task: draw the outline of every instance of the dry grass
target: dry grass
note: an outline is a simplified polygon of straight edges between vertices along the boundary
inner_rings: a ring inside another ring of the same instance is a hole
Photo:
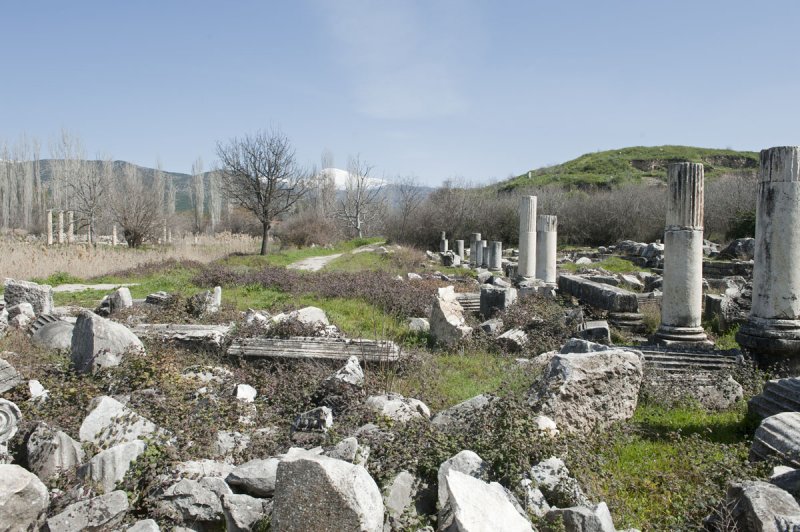
[[[124,246],[113,247],[106,245],[99,245],[93,248],[83,244],[78,244],[48,247],[42,244],[14,241],[0,241],[0,278],[7,277],[22,279],[45,278],[60,271],[83,279],[96,277],[119,271],[132,269],[148,263],[159,262],[171,259],[193,261],[207,263],[236,252],[245,253],[257,252],[259,244],[258,240],[246,235],[219,234],[213,237],[207,236],[198,237],[196,244],[193,237],[178,239],[172,244],[167,246],[154,246],[141,249],[130,249]]]

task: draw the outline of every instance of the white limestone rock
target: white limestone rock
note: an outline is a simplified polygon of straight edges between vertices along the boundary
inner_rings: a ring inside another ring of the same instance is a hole
[[[224,517],[221,499],[224,496],[233,494],[225,481],[217,477],[206,477],[199,480],[183,479],[168,487],[159,498],[157,505],[158,509],[175,521],[190,524],[198,524],[207,526],[217,524],[222,524]]]
[[[226,462],[205,459],[203,460],[189,461],[178,463],[174,468],[174,474],[178,477],[182,478],[197,479],[205,477],[218,477],[225,478],[234,470],[235,466]]]
[[[82,464],[85,457],[85,453],[80,444],[65,433],[54,429],[41,421],[31,434],[26,445],[28,464],[30,470],[43,480],[48,480],[63,471],[70,471]]]
[[[485,479],[488,472],[489,466],[481,457],[471,450],[463,450],[441,464],[437,473],[438,489],[438,499],[440,508],[444,508],[448,501],[448,492],[446,486],[446,479],[449,471],[454,470],[478,479]]]
[[[327,456],[360,465],[366,466],[370,451],[369,446],[360,445],[356,437],[350,437],[342,440],[333,448],[325,453]]]
[[[271,513],[272,505],[272,501],[262,499],[243,494],[227,494],[222,496],[221,500],[225,523],[225,528],[226,532],[250,532],[256,524]]]
[[[333,424],[333,419],[332,410],[328,407],[318,407],[302,413],[297,416],[293,422],[292,427],[292,431],[313,432],[326,432]]]
[[[71,355],[73,364],[80,373],[94,373],[105,368],[118,366],[126,353],[134,351],[144,352],[144,346],[136,335],[123,325],[101,317],[90,311],[82,311],[79,315],[74,328],[71,344]]]
[[[160,532],[160,529],[156,521],[152,519],[145,519],[136,522],[130,527],[125,532]]]
[[[257,390],[253,387],[247,384],[238,384],[236,387],[236,399],[243,402],[248,403],[253,403],[257,395]]]
[[[482,394],[466,400],[447,409],[439,412],[431,418],[432,425],[445,432],[454,431],[463,428],[481,411],[491,405],[494,397],[488,394]]]
[[[90,404],[90,409],[79,430],[80,442],[92,442],[103,448],[108,448],[115,445],[163,433],[155,424],[134,412],[118,401],[108,396],[101,396],[94,399]]]
[[[440,493],[443,487],[447,495],[443,504],[440,499],[439,529],[456,532],[471,532],[501,530],[505,532],[534,532],[531,523],[516,510],[503,487],[497,483],[488,483],[451,468],[446,474],[444,486],[440,486]]]
[[[225,479],[228,484],[251,495],[258,497],[272,497],[275,487],[278,466],[281,460],[276,457],[264,459],[256,459],[242,464],[235,467]]]
[[[342,530],[358,530],[364,532],[383,532],[384,506],[380,491],[364,467],[340,460],[305,452],[296,452],[285,457],[278,467],[272,518],[272,527],[283,532],[298,532],[312,530],[319,532],[338,532]]]
[[[8,318],[8,325],[13,328],[20,329],[26,329],[34,320],[36,316],[32,305],[28,303],[20,303],[20,304],[8,307],[5,308]]]
[[[60,513],[46,520],[50,531],[71,532],[113,530],[122,522],[129,508],[127,494],[123,491],[116,491],[87,500],[78,502],[68,506]]]
[[[766,532],[778,532],[791,531],[800,529],[800,505],[789,493],[769,483],[758,481],[748,481],[740,483],[731,484],[728,489],[725,506],[729,521],[736,526],[735,530]],[[708,521],[713,521],[715,517],[711,517]]]
[[[409,329],[412,332],[421,333],[425,333],[430,331],[430,323],[428,318],[413,317],[407,320]]]
[[[453,286],[439,288],[436,300],[434,301],[430,320],[430,333],[435,341],[444,345],[453,345],[472,334],[472,328],[466,325],[463,308],[457,300]]]
[[[7,392],[22,383],[22,378],[18,371],[9,363],[0,357],[0,394]],[[2,352],[0,355],[5,356],[14,355],[14,353],[6,352]]]
[[[46,314],[52,313],[54,308],[53,299],[53,288],[49,285],[40,285],[36,283],[11,279],[7,278],[4,283],[4,298],[6,305],[6,309],[22,303],[27,303],[31,305],[35,315]]]
[[[564,508],[575,506],[590,506],[590,502],[583,493],[577,481],[572,477],[563,461],[556,457],[551,457],[533,466],[529,473],[533,487],[540,489],[548,503]]]
[[[5,530],[24,531],[37,529],[43,518],[49,504],[49,494],[47,488],[37,476],[17,465],[9,464],[0,464],[0,525]]]
[[[133,441],[119,444],[98,453],[80,470],[79,475],[84,482],[101,487],[104,493],[110,493],[124,477],[134,461],[146,450],[146,443],[140,440]]]
[[[33,379],[28,381],[29,393],[32,401],[42,401],[46,400],[49,396],[49,392],[37,379]]]
[[[381,395],[371,396],[366,400],[366,405],[377,414],[390,419],[394,421],[405,422],[415,418],[430,418],[430,409],[422,402],[413,398],[407,398],[399,394],[393,393],[390,393]]]
[[[249,434],[236,431],[218,431],[214,443],[214,456],[227,458],[236,453],[244,451],[249,444],[251,438]]]
[[[530,402],[536,411],[553,419],[561,430],[568,432],[589,432],[593,430],[606,428],[615,422],[629,419],[633,414],[637,404],[639,390],[643,375],[643,365],[641,353],[631,350],[610,349],[586,353],[553,354],[539,380],[529,391]]]

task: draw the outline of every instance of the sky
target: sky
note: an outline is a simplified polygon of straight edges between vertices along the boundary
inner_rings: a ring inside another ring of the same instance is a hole
[[[0,142],[13,143],[22,134],[41,140],[44,153],[63,128],[79,136],[89,156],[107,156],[177,172],[189,172],[197,156],[213,168],[217,142],[263,129],[280,130],[292,140],[300,163],[319,166],[322,151],[331,151],[336,167],[346,168],[349,157],[356,155],[373,166],[378,177],[412,176],[432,187],[448,179],[484,184],[594,151],[640,145],[674,144],[753,150],[800,143],[800,1],[573,1],[431,0],[137,1],[29,1],[0,3]]]

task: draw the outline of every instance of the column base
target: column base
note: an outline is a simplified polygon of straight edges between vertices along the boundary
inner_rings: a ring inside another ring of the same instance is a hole
[[[800,320],[788,320],[763,318],[751,316],[746,323],[742,325],[735,337],[740,346],[750,352],[757,364],[761,367],[768,367],[776,364],[780,364],[795,372],[800,370]]]
[[[633,332],[641,333],[644,329],[643,313],[622,313],[608,312],[608,322],[618,328]]]
[[[707,335],[702,327],[679,327],[669,326],[662,324],[654,335],[655,342],[662,345],[679,347],[683,346],[692,347],[709,347],[713,346],[713,342],[709,341]]]

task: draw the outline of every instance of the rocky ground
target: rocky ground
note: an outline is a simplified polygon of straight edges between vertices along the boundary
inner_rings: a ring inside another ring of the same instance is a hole
[[[5,284],[4,337],[0,341],[0,440],[5,446],[0,485],[0,523],[13,530],[529,530],[610,531],[634,527],[646,530],[692,529],[703,525],[721,530],[782,530],[800,521],[792,475],[791,448],[748,461],[754,426],[745,416],[745,400],[758,391],[766,375],[744,365],[732,370],[740,388],[727,402],[704,406],[678,385],[664,389],[636,347],[608,344],[628,333],[611,329],[587,342],[586,323],[606,316],[544,287],[515,287],[502,274],[442,266],[436,253],[430,261],[403,249],[376,247],[366,252],[335,257],[314,274],[232,258],[209,266],[164,265],[115,277],[136,284],[110,293],[102,303],[87,305],[90,294],[56,296],[46,286],[10,281]],[[282,345],[294,338],[309,338],[299,358],[249,356],[246,346]],[[599,270],[596,257],[583,266],[641,291],[658,289],[648,276]],[[762,431],[755,439],[774,449],[776,430],[792,442],[791,420]],[[183,290],[152,291],[154,277],[182,278]],[[355,336],[384,341],[374,358]],[[784,524],[772,529],[746,524],[770,519]],[[772,462],[790,465],[769,480]]]

